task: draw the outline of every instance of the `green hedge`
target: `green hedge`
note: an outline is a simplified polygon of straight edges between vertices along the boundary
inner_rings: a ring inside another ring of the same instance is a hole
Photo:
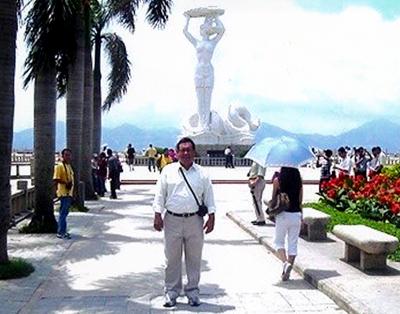
[[[394,236],[400,240],[400,229],[394,225],[390,223],[368,220],[370,219],[362,218],[359,214],[353,213],[341,212],[330,206],[322,202],[317,203],[312,203],[304,204],[304,207],[311,207],[315,209],[319,210],[331,216],[331,220],[327,226],[328,231],[332,230],[334,226],[339,224],[350,225],[361,224]],[[388,256],[389,259],[400,263],[400,246],[397,250]]]

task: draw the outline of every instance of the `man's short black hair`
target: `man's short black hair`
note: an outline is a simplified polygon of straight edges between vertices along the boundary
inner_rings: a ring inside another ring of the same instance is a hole
[[[346,149],[344,147],[340,147],[338,150],[339,153],[346,153]]]
[[[191,143],[191,144],[193,148],[193,150],[196,150],[194,141],[190,138],[188,137],[184,137],[180,139],[176,145],[176,151],[179,151],[179,148],[180,144],[187,143]]]
[[[67,153],[67,151],[71,153],[72,153],[72,150],[69,148],[64,148],[61,152],[62,157],[66,151]]]

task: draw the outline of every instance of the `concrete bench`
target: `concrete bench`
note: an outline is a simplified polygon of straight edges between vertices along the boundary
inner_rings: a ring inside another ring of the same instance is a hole
[[[344,258],[346,262],[359,262],[361,270],[376,269],[382,269],[386,267],[386,259],[388,254],[396,250],[399,242],[397,238],[395,237],[363,225],[336,225],[332,231],[337,237],[345,242],[345,254]]]
[[[325,240],[327,237],[326,226],[330,220],[330,216],[320,211],[316,210],[312,208],[303,208],[303,223],[302,230],[301,234],[305,236],[307,240],[312,241],[321,240]]]

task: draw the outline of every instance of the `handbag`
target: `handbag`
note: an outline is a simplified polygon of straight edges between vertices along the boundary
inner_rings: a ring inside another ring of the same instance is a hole
[[[178,168],[181,173],[184,179],[192,194],[198,206],[198,209],[197,214],[202,217],[204,217],[207,213],[208,215],[208,208],[203,201],[201,205],[197,198],[197,197],[182,170],[182,168]]]
[[[272,217],[276,216],[282,212],[288,210],[290,206],[290,201],[287,193],[281,192],[280,191],[277,195],[275,202],[273,201],[275,200],[270,200],[267,204],[268,208],[267,209],[267,214]]]

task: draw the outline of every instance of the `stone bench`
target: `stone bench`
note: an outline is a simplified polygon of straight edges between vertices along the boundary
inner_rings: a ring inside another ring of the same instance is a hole
[[[396,250],[399,242],[397,238],[395,237],[363,225],[336,225],[332,231],[337,237],[345,242],[345,253],[344,260],[347,262],[359,262],[361,270],[376,269],[382,269],[386,267],[386,259],[388,254]]]
[[[326,226],[330,220],[330,216],[320,211],[316,210],[312,208],[303,208],[303,224],[301,234],[305,236],[307,240],[311,241],[322,240],[328,239],[327,238]]]

